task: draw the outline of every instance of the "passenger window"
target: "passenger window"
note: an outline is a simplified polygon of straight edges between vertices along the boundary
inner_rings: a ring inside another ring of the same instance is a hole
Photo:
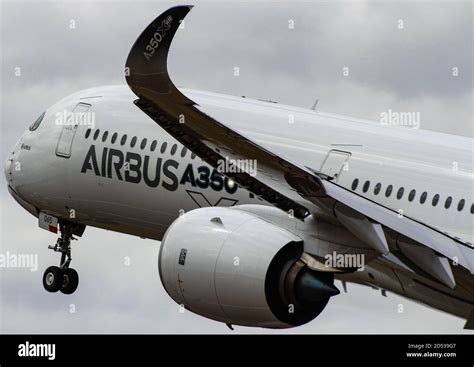
[[[403,197],[404,189],[402,186],[401,189],[400,187],[397,193],[397,199],[399,199],[399,200]]]
[[[363,192],[366,193],[368,190],[370,186],[370,181],[367,180],[364,184],[363,188]]]
[[[453,198],[450,196],[449,195],[446,199],[446,201],[444,202],[444,206],[446,209],[450,209],[448,208],[450,207],[452,202],[453,202]]]
[[[416,194],[416,190],[412,189],[409,194],[408,199],[411,203],[414,199]]]
[[[131,141],[130,143],[130,147],[133,148],[134,148],[135,144],[136,145],[137,138],[138,137],[134,136]]]
[[[171,149],[171,155],[174,155],[176,152],[177,148],[177,144],[174,144]]]
[[[462,208],[463,210],[465,204],[465,200],[463,199],[461,199],[458,204],[457,209],[458,211],[462,211]]]
[[[196,154],[194,153],[191,154],[191,159],[195,159],[196,158]]]
[[[470,213],[473,214],[474,214],[474,202],[472,205],[471,203]]]
[[[167,143],[165,142],[164,142],[161,147],[160,151],[162,154],[165,153],[167,147]]]
[[[439,195],[437,194],[433,197],[432,202],[432,206],[436,206],[438,203],[439,199]]]
[[[378,195],[381,189],[381,183],[377,183],[374,189],[374,194],[377,195]]]
[[[186,154],[187,150],[186,146],[185,148],[184,146],[181,151],[181,157],[182,157],[184,158]]]
[[[140,147],[142,150],[145,149],[147,143],[147,139],[145,138],[144,138],[141,143]]]
[[[387,197],[389,197],[391,195],[393,188],[393,186],[391,185],[389,185],[386,190],[385,195]]]
[[[97,129],[94,134],[93,139],[96,140],[97,140],[98,137],[100,133],[100,129]]]
[[[105,131],[103,134],[102,138],[102,142],[105,142],[108,136],[108,131]]]
[[[85,135],[85,139],[86,139],[90,136],[91,130],[91,128],[88,128]]]
[[[446,199],[445,204],[445,208],[448,209],[451,205],[452,201],[452,197],[450,196]]]
[[[111,143],[114,144],[118,136],[118,134],[116,133],[114,133],[111,139]]]
[[[155,151],[155,150],[157,146],[157,141],[155,140],[154,139],[151,145],[150,149],[152,152]]]
[[[45,115],[45,112],[43,112],[29,128],[30,131],[35,131],[40,125]]]
[[[420,204],[424,204],[427,198],[427,192],[423,192],[420,197]]]
[[[356,190],[359,182],[359,181],[357,178],[355,179],[354,180],[351,187],[353,189],[351,190]]]
[[[128,135],[124,134],[121,139],[121,142],[120,143],[122,146],[125,145],[125,144],[127,140],[127,136]]]

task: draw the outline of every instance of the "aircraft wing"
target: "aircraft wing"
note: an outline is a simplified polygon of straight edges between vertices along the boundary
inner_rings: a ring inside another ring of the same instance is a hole
[[[167,68],[167,57],[173,36],[192,6],[178,6],[169,9],[154,20],[142,33],[133,46],[126,62],[126,79],[130,88],[139,97],[134,103],[170,134],[212,166],[216,167],[227,158],[235,160],[244,159],[256,160],[258,164],[256,176],[244,171],[225,174],[240,185],[286,212],[290,212],[300,220],[319,210],[325,210],[335,216],[339,222],[354,234],[382,254],[389,253],[386,235],[389,231],[404,241],[416,242],[431,250],[425,254],[430,260],[425,269],[449,287],[454,287],[454,279],[447,258],[455,261],[474,274],[474,246],[415,220],[365,198],[330,181],[328,177],[289,160],[256,143],[252,136],[244,136],[225,121],[218,121],[200,110],[200,106],[181,93],[171,81]]]

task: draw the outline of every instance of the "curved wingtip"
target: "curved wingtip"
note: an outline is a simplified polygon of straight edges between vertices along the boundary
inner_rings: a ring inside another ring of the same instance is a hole
[[[170,81],[167,70],[167,59],[168,53],[172,40],[182,21],[188,13],[193,7],[192,5],[182,5],[170,8],[161,14],[147,26],[137,39],[131,49],[126,62],[125,68],[126,80],[132,91],[140,97],[142,94],[143,90],[154,90],[159,93],[165,93],[170,90]]]

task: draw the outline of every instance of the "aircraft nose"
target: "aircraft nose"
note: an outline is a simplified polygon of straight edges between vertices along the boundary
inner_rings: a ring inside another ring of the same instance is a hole
[[[19,141],[15,144],[13,148],[8,155],[7,159],[4,166],[4,171],[5,177],[7,182],[10,187],[14,188],[14,172],[17,165],[18,167],[18,163],[20,151],[20,147],[22,143],[23,137],[21,137]]]
[[[12,158],[9,156],[6,161],[4,167],[4,172],[7,183],[10,185],[12,180],[11,176]]]

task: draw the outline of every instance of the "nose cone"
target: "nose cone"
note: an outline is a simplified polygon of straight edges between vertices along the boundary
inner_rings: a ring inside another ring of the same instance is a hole
[[[21,136],[19,140],[13,147],[8,156],[4,166],[4,172],[7,183],[11,188],[15,189],[15,172],[20,169],[20,165],[19,160],[21,151],[21,147],[23,140],[23,136]]]
[[[4,168],[4,172],[8,187],[8,190],[10,194],[15,200],[21,206],[33,215],[38,216],[36,207],[31,203],[19,192],[19,188],[21,187],[21,183],[17,182],[19,181],[20,164],[19,155],[21,143],[21,139],[20,141],[14,148],[9,155],[5,163]]]
[[[7,182],[9,186],[12,179],[11,176],[12,160],[9,156],[6,162],[5,161],[5,166],[3,169],[3,170],[5,174],[5,178],[7,181]]]
[[[12,186],[12,180],[13,182],[12,173],[13,159],[12,154],[9,154],[4,166],[4,172],[7,183],[10,186]]]

